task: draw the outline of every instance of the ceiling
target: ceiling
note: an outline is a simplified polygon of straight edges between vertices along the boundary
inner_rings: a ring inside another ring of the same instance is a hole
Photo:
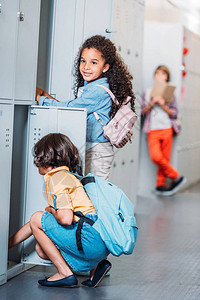
[[[159,3],[159,5],[162,3],[167,3],[172,7],[178,12],[177,17],[182,24],[190,30],[199,35],[200,35],[200,0],[155,0],[155,2]]]
[[[200,16],[200,1],[198,0],[167,0],[169,3],[176,7],[184,13],[189,14],[195,18],[197,18],[199,22]]]

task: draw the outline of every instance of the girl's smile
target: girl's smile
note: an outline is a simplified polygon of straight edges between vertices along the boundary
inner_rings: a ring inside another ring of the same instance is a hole
[[[102,73],[105,73],[109,68],[109,64],[105,64],[105,60],[102,56],[102,53],[96,49],[94,48],[89,48],[91,49],[86,48],[82,51],[81,58],[81,59],[79,68],[80,72],[83,77],[83,79],[87,81],[87,82],[91,82],[98,79],[102,77]]]

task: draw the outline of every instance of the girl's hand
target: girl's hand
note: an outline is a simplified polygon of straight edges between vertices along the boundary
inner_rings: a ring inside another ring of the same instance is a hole
[[[119,145],[121,148],[125,146],[126,145],[129,140],[131,144],[131,137],[133,134],[133,132],[131,131],[129,131],[126,138],[125,137]]]
[[[40,98],[44,93],[45,91],[42,89],[38,87],[36,87],[36,95],[35,99],[38,103],[40,99]]]
[[[35,99],[38,103],[39,101],[41,96],[44,96],[49,98],[50,99],[56,100],[57,102],[61,102],[60,101],[56,99],[49,94],[44,90],[38,87],[36,87],[36,95]]]

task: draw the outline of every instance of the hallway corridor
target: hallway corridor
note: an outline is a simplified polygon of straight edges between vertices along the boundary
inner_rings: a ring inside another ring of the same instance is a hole
[[[114,300],[185,300],[200,299],[200,268],[199,264],[200,260],[200,235],[199,231],[200,225],[200,183],[189,189],[179,193],[175,196],[168,198],[163,198],[155,197],[153,194],[147,197],[140,197],[138,202],[136,218],[139,229],[138,238],[135,250],[132,256],[110,257],[110,260],[113,264],[110,276],[105,278],[97,289],[91,289],[82,287],[75,289],[48,288],[42,287],[37,284],[38,280],[53,273],[55,268],[37,266],[8,281],[8,283],[0,287],[0,300],[33,300],[38,299],[47,300],[93,300],[97,299]],[[86,278],[78,277],[79,284]]]

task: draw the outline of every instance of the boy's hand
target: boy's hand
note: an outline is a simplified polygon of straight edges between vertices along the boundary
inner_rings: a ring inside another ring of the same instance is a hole
[[[49,206],[48,205],[45,209],[45,211],[46,211],[52,214],[52,209],[55,209],[53,207]]]
[[[153,103],[156,104],[160,104],[158,105],[162,106],[166,103],[165,102],[164,98],[163,98],[159,96],[155,97],[153,97]]]

